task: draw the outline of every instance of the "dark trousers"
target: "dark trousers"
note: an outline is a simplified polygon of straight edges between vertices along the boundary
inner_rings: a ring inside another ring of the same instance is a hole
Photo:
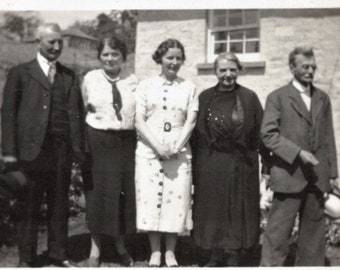
[[[58,260],[64,260],[67,258],[66,249],[68,230],[68,195],[70,179],[72,159],[70,153],[70,147],[68,142],[58,137],[49,136],[45,141],[38,157],[32,161],[22,161],[21,164],[24,171],[29,179],[29,184],[25,214],[23,218],[18,224],[18,240],[19,260],[33,263],[37,255],[37,251],[39,216],[40,208],[46,193],[47,213],[48,241],[48,257]]]
[[[264,234],[263,241],[261,264],[263,266],[283,266],[289,251],[289,242],[295,219],[299,212],[299,231],[297,243],[297,247],[295,261],[296,266],[325,266],[325,226],[323,193],[314,186],[308,186],[301,193],[295,194],[274,193],[273,203],[269,213],[266,230]]]

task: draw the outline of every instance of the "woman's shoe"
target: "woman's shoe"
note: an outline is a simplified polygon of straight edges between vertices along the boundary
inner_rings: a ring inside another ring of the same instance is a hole
[[[149,267],[160,267],[161,263],[161,254],[158,250],[157,252],[153,252],[151,255],[149,263]]]
[[[123,253],[125,254],[121,254],[119,255],[121,260],[122,265],[127,266],[125,267],[130,267],[134,266],[134,261],[131,256],[127,253]]]
[[[100,261],[98,257],[90,257],[82,261],[75,263],[71,263],[78,267],[99,267],[100,265]]]
[[[167,251],[165,255],[165,263],[167,267],[178,267],[178,265],[177,261],[173,252],[171,252]]]

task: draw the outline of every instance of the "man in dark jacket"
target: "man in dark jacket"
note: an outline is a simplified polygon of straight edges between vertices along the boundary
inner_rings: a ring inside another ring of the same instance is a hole
[[[337,170],[336,149],[333,129],[331,103],[328,95],[312,84],[316,67],[316,62],[312,48],[306,47],[297,47],[290,53],[289,62],[290,69],[294,77],[293,81],[287,85],[271,93],[268,97],[261,129],[261,133],[264,145],[272,151],[271,188],[274,192],[273,203],[269,214],[267,228],[263,238],[262,261],[262,266],[282,266],[288,253],[289,245],[289,240],[297,214],[299,218],[299,237],[297,241],[297,248],[295,265],[302,266],[319,266],[325,264],[325,232],[324,203],[327,193],[331,190],[330,181],[334,181],[338,176]]]
[[[51,23],[42,25],[37,29],[37,36],[38,52],[35,60],[10,68],[4,90],[3,103],[1,112],[2,122],[2,143],[3,159],[8,170],[16,170],[20,168],[29,179],[29,191],[27,195],[27,207],[25,215],[18,225],[19,266],[24,267],[32,266],[36,262],[37,250],[38,224],[39,210],[44,194],[46,194],[48,231],[48,246],[47,257],[56,265],[65,266],[67,261],[66,247],[67,237],[68,205],[68,194],[72,162],[80,162],[83,158],[83,118],[81,92],[75,74],[57,61],[62,51],[62,38],[60,26]]]

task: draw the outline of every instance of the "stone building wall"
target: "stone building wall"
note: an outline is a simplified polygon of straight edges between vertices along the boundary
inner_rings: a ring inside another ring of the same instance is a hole
[[[206,42],[206,11],[190,11],[178,10],[174,11],[169,10],[165,11],[140,11],[138,20],[135,59],[135,71],[138,78],[143,79],[160,73],[160,66],[153,62],[152,55],[161,42],[169,38],[176,38],[185,46],[186,60],[180,71],[179,75],[185,78],[191,79],[196,82],[197,73],[196,64],[205,62]]]
[[[340,168],[340,46],[340,9],[302,9],[298,10],[261,10],[260,31],[260,51],[262,59],[265,63],[265,68],[247,69],[239,76],[239,83],[257,92],[263,105],[268,94],[275,89],[289,82],[292,78],[288,66],[288,54],[297,45],[308,45],[314,47],[318,68],[316,72],[315,84],[330,95],[333,107],[333,120],[336,132],[336,138],[338,153],[338,163]],[[193,10],[141,11],[138,21],[135,66],[137,78],[143,79],[159,73],[161,68],[153,62],[151,55],[160,43],[167,38],[172,37],[179,39],[185,47],[187,59],[179,74],[185,78],[192,80],[200,92],[216,83],[215,76],[210,72],[200,75],[196,65],[205,63],[206,59],[207,25],[207,11],[201,10]]]

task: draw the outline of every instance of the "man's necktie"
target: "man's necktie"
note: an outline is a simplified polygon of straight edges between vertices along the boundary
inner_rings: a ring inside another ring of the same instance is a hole
[[[122,107],[122,101],[120,93],[116,85],[116,81],[112,82],[113,81],[109,81],[112,87],[113,101],[113,107],[116,113],[117,119],[120,121],[122,121],[122,117],[120,111]]]
[[[56,67],[55,63],[49,62],[48,78],[51,84],[53,84],[56,72]]]

